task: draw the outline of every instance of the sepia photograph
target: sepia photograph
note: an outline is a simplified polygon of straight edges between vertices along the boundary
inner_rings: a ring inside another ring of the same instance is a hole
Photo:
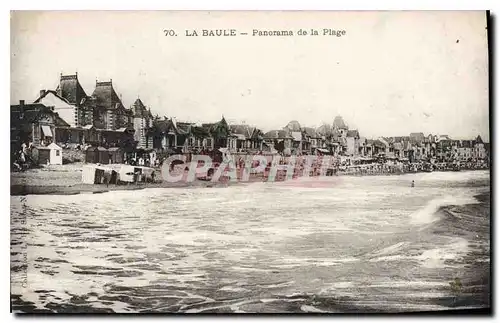
[[[50,313],[190,313],[307,314],[472,313],[491,314],[491,169],[490,47],[491,19],[489,11],[10,11],[10,309],[15,314]]]

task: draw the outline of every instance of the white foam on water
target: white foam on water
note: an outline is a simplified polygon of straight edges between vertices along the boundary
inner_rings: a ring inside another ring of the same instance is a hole
[[[395,252],[401,250],[403,246],[404,246],[408,243],[402,242],[398,242],[400,243],[397,243],[388,247],[382,249],[372,254],[373,256],[377,256],[386,255],[386,254]]]
[[[313,306],[309,305],[302,305],[301,308],[302,311],[310,313],[327,313],[327,311],[324,311],[317,308]]]
[[[373,262],[393,261],[397,261],[409,259],[414,259],[414,257],[410,256],[403,255],[401,254],[396,254],[398,255],[393,255],[383,256],[371,259],[368,261]]]
[[[355,286],[356,285],[352,282],[348,281],[346,282],[338,282],[330,284],[331,287],[336,288],[351,288]]]
[[[447,260],[459,260],[469,250],[465,239],[451,240],[443,245],[443,237],[434,235],[431,230],[419,231],[423,227],[432,225],[436,211],[443,205],[457,205],[473,202],[474,188],[448,186],[456,175],[462,181],[467,176],[457,172],[444,175],[436,185],[430,177],[420,179],[429,186],[404,187],[412,177],[344,178],[342,183],[332,183],[331,187],[287,187],[272,183],[256,183],[225,188],[162,189],[147,189],[136,191],[117,191],[100,194],[61,196],[29,196],[23,201],[18,197],[11,197],[13,227],[25,228],[20,222],[25,205],[29,208],[26,233],[15,235],[35,246],[27,248],[30,265],[40,264],[46,267],[28,269],[29,291],[22,292],[24,300],[31,300],[37,305],[49,302],[66,303],[70,297],[66,292],[81,296],[93,291],[99,295],[115,296],[113,286],[119,286],[121,295],[130,296],[136,287],[156,288],[155,292],[175,293],[192,292],[184,298],[204,299],[204,306],[228,307],[237,312],[236,299],[229,300],[228,305],[210,304],[219,301],[219,293],[210,294],[207,290],[219,288],[237,293],[257,292],[267,288],[284,288],[285,292],[298,291],[301,298],[275,301],[303,302],[304,291],[315,293],[329,281],[331,290],[361,299],[375,297],[378,305],[384,306],[375,295],[359,295],[359,289],[366,285],[366,276],[373,277],[372,283],[382,288],[386,282],[375,282],[381,266],[368,262],[391,261],[395,263],[383,265],[387,275],[401,276],[401,269],[398,262],[404,260],[418,261],[432,273],[439,272]],[[118,277],[96,274],[75,274],[75,265],[103,266],[141,272],[137,277]],[[406,293],[442,287],[421,282],[387,281],[387,288],[396,287],[403,300]],[[135,262],[119,264],[108,254],[116,254],[116,258],[138,258]],[[127,311],[126,304],[101,305],[118,311]],[[407,235],[419,229],[418,242]],[[377,246],[372,259],[366,256],[366,250],[373,250]],[[54,276],[40,272],[54,268]],[[33,293],[40,289],[56,291],[48,293]],[[322,277],[320,282],[310,284],[314,277]],[[53,260],[65,260],[69,263],[52,263]],[[146,266],[142,268],[128,267],[133,264]],[[202,302],[185,308],[196,306],[199,312]],[[293,284],[275,283],[294,280]],[[396,235],[401,235],[401,241],[394,241]],[[35,262],[38,257],[50,259]],[[42,295],[47,295],[46,301],[38,298]],[[312,279],[302,278],[305,272]],[[261,302],[271,301],[270,295]],[[99,301],[89,301],[100,307]],[[103,240],[88,238],[108,237]],[[410,247],[412,254],[404,252]],[[365,256],[356,258],[360,252]],[[53,296],[63,298],[56,301]]]
[[[339,290],[346,289],[351,289],[357,287],[357,284],[351,281],[343,281],[345,282],[340,282],[330,283],[328,284],[320,290],[319,294],[330,294],[335,291],[341,289]]]
[[[257,286],[265,288],[278,288],[290,286],[294,285],[295,281],[288,281],[286,282],[278,283],[274,284],[264,285],[257,285]]]
[[[281,300],[279,299],[264,298],[259,300],[263,303],[269,303],[279,301]]]
[[[446,287],[450,285],[446,282],[441,282],[421,281],[390,281],[386,282],[382,282],[366,285],[366,287],[381,288],[402,288],[406,287],[417,288],[422,288],[426,289],[436,287]]]
[[[249,291],[248,290],[248,289],[242,287],[232,286],[224,286],[218,290],[222,291],[237,292]]]
[[[414,212],[410,216],[410,223],[413,224],[419,225],[432,223],[440,219],[440,218],[437,212],[441,207],[451,205],[461,205],[479,203],[476,199],[470,196],[466,195],[458,196],[447,195],[445,196],[439,197],[431,200],[422,208]]]
[[[253,267],[252,267],[233,266],[231,268],[237,271],[244,272],[259,272],[266,273],[270,271],[270,269],[264,269]]]
[[[456,237],[452,238],[451,242],[443,247],[426,250],[420,255],[413,258],[420,260],[423,267],[428,268],[442,268],[446,267],[445,260],[457,260],[460,256],[465,255],[468,251],[468,242],[465,238]]]

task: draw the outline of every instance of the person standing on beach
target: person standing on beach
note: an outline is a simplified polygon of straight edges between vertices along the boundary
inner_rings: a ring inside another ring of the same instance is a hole
[[[415,185],[414,180],[412,180],[411,187],[414,187]]]

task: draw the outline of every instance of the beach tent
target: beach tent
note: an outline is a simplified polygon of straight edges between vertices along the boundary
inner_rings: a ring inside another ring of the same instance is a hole
[[[124,182],[132,183],[137,182],[145,182],[152,181],[152,175],[155,171],[153,168],[141,166],[122,165],[119,171],[119,181]]]
[[[115,184],[117,181],[117,172],[111,168],[94,165],[84,165],[82,168],[82,183],[89,184],[105,184],[106,182]]]
[[[62,148],[55,143],[51,143],[50,145],[45,147],[43,146],[39,146],[34,148],[34,160],[38,160],[38,164],[41,165],[51,164],[52,165],[62,165]]]
[[[85,157],[85,161],[88,163],[93,163],[108,164],[109,162],[109,155],[108,150],[102,147],[90,147],[86,150]]]
[[[132,183],[139,181],[142,171],[141,167],[137,166],[127,165],[122,165],[119,171],[119,181],[123,182]]]
[[[103,182],[104,176],[105,171],[104,168],[96,166],[97,165],[84,165],[82,168],[82,183],[89,184],[100,184]]]
[[[124,150],[121,148],[117,147],[113,147],[108,149],[109,157],[111,165],[112,164],[120,164],[124,162]]]
[[[153,178],[152,175],[155,171],[153,168],[147,167],[139,167],[141,168],[141,172],[142,176],[141,180],[147,182],[152,181]]]

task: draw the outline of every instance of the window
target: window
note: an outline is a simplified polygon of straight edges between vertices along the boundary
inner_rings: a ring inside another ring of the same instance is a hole
[[[60,156],[60,151],[58,150],[56,150],[56,156]]]

